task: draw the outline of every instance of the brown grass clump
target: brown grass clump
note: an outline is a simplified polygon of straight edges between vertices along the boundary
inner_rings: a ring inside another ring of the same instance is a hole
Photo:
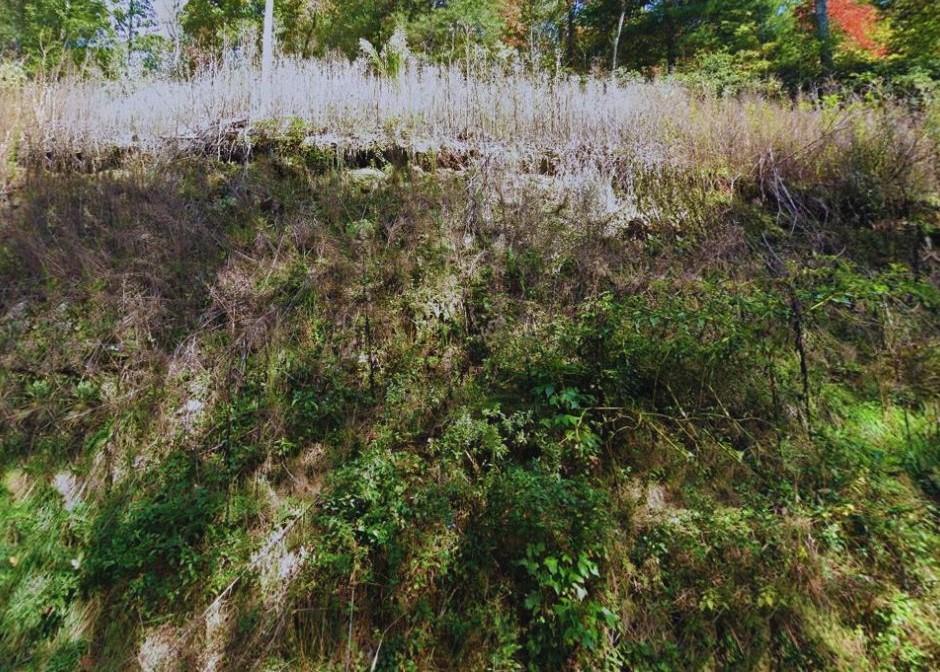
[[[23,88],[20,84],[12,82],[7,83],[0,79],[0,203],[6,195],[11,178],[12,179],[14,166],[17,156],[16,152],[20,139],[26,116],[26,106]]]
[[[140,166],[129,165],[126,169],[88,176],[30,172],[20,181],[19,201],[2,230],[2,249],[7,261],[2,270],[7,280],[0,294],[0,311],[8,307],[30,292],[40,278],[48,278],[66,288],[93,282],[126,296],[146,297],[147,337],[159,339],[181,325],[178,319],[190,313],[193,305],[199,305],[207,292],[204,279],[212,272],[223,242],[205,216],[186,203],[180,189],[180,177],[150,172],[146,178]]]

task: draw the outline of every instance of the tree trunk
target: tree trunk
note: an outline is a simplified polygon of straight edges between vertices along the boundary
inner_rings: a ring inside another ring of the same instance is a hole
[[[678,60],[677,47],[677,39],[673,27],[672,19],[667,19],[666,27],[667,67],[668,74],[672,74],[675,70]]]
[[[134,23],[135,13],[138,11],[136,7],[135,0],[130,0],[128,5],[127,24],[127,44],[126,65],[126,69],[129,73],[133,49],[134,33]]]
[[[574,63],[575,55],[575,30],[576,8],[575,0],[568,0],[567,27],[566,36],[567,40],[566,49],[566,61],[569,66]]]
[[[831,39],[828,8],[828,4],[827,0],[815,0],[815,15],[817,30],[817,36],[820,42],[821,50],[821,60],[823,68],[827,71],[831,70],[833,65],[831,45]]]
[[[274,40],[273,29],[273,18],[274,0],[266,0],[264,17],[262,51],[262,65],[261,106],[262,114],[266,115],[270,112],[271,98]]]
[[[612,71],[616,71],[618,66],[619,54],[619,49],[626,13],[626,4],[625,0],[621,2],[621,10],[619,18],[618,25],[613,47],[612,66]]]

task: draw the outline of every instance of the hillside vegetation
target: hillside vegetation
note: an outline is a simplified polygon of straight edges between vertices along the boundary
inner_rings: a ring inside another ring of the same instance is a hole
[[[727,98],[673,84],[616,83],[610,80],[448,78],[446,67],[382,81],[354,68],[308,66],[327,84],[341,79],[358,110],[331,110],[327,99],[284,97],[283,123],[249,123],[251,101],[218,93],[247,90],[251,71],[228,90],[211,77],[150,89],[71,80],[10,84],[0,97],[0,606],[0,670],[931,670],[940,667],[940,269],[938,263],[940,109],[927,97],[907,106],[882,100]],[[197,123],[200,101],[227,101]],[[277,86],[291,92],[291,64],[282,64]],[[449,107],[441,90],[478,104]]]

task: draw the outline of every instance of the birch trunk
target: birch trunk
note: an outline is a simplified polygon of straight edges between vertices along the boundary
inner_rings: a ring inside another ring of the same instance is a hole
[[[618,66],[619,54],[619,49],[626,13],[626,2],[621,2],[621,8],[616,35],[613,47],[612,66],[612,71],[616,71]]]
[[[262,56],[261,109],[262,115],[268,115],[271,110],[273,55],[274,46],[273,21],[274,0],[266,0],[263,27]]]

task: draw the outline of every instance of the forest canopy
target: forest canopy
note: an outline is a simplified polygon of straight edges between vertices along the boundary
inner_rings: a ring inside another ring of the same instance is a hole
[[[940,4],[919,0],[437,0],[275,0],[274,9],[278,53],[290,56],[358,55],[362,40],[380,46],[397,31],[405,35],[410,52],[438,63],[481,58],[575,71],[622,70],[653,76],[669,73],[703,73],[718,78],[777,79],[792,88],[824,80],[866,83],[874,78],[930,80],[940,74]],[[147,69],[192,65],[259,41],[265,0],[74,0],[64,4],[58,0],[13,0],[0,9],[0,51],[32,71],[59,69],[65,62],[122,73],[128,64]]]

